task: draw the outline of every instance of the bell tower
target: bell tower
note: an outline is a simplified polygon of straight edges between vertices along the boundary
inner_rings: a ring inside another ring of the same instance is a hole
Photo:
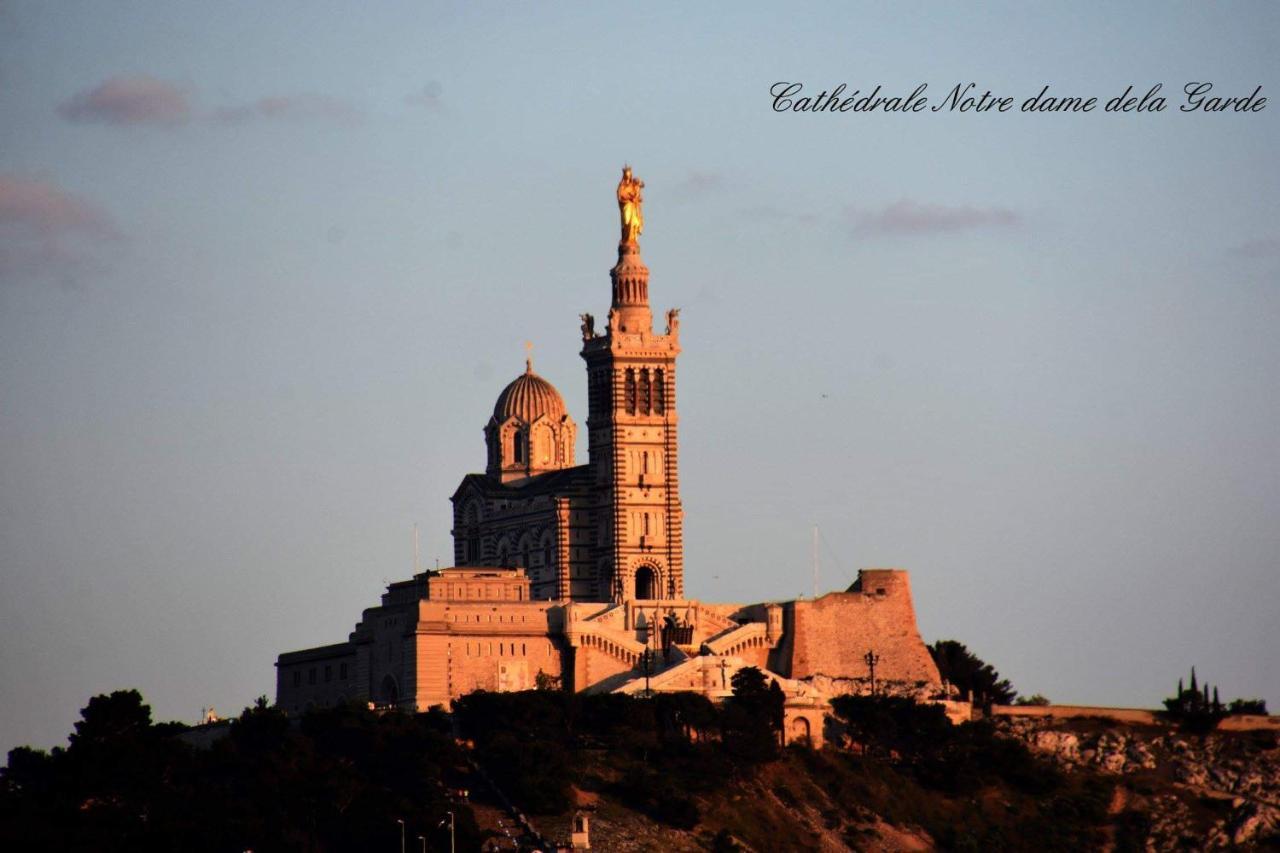
[[[583,357],[587,365],[589,466],[593,490],[597,537],[592,549],[598,595],[614,601],[683,598],[683,514],[678,485],[676,359],[680,351],[678,309],[668,310],[666,330],[655,334],[648,298],[649,269],[641,261],[638,238],[643,228],[642,183],[625,167],[617,192],[622,230],[617,262],[611,270],[612,300],[605,331],[597,334],[591,314],[582,315]]]

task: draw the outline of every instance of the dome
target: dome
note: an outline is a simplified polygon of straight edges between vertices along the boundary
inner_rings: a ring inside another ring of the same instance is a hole
[[[553,420],[558,420],[565,416],[566,410],[562,397],[553,385],[535,374],[531,368],[531,364],[527,362],[526,371],[507,386],[498,397],[494,408],[493,417],[499,424],[513,415],[527,424],[544,415]]]

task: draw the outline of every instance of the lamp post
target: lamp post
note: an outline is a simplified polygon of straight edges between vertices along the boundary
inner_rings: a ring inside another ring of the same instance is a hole
[[[399,824],[400,834],[400,847],[401,853],[405,853],[405,823],[403,819],[397,819],[397,823]]]
[[[426,840],[424,836],[419,835],[418,839],[421,845],[421,853],[426,853]]]
[[[450,853],[456,853],[455,848],[455,830],[454,813],[451,809],[448,813],[450,833]]]
[[[652,671],[652,660],[651,639],[654,632],[654,624],[652,618],[646,620],[644,628],[644,641],[645,647],[642,653],[641,659],[645,680],[645,698],[651,697],[650,678]],[[641,613],[643,616],[643,609]]]
[[[880,656],[876,654],[871,650],[868,650],[863,659],[868,665],[870,673],[871,695],[876,696],[875,666],[880,662]]]

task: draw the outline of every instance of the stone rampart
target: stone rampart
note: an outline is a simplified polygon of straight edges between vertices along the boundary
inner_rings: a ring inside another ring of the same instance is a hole
[[[847,592],[826,594],[816,599],[782,603],[783,639],[771,657],[772,669],[796,680],[824,676],[834,679],[868,678],[870,674],[865,657],[869,651],[877,655],[876,680],[929,685],[941,684],[939,673],[918,631],[907,571],[888,569],[860,570],[858,579]]]
[[[1094,706],[1056,705],[1030,706],[1005,705],[992,705],[990,715],[994,717],[1051,719],[1086,718],[1102,719],[1138,725],[1173,725],[1156,710]],[[1265,730],[1280,731],[1280,716],[1254,715],[1231,715],[1220,720],[1217,726],[1218,731],[1246,731]]]

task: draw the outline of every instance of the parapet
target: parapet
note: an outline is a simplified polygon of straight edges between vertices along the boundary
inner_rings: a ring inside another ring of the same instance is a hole
[[[486,567],[455,567],[441,570],[427,581],[427,598],[434,601],[530,601],[531,582],[522,568]]]
[[[891,595],[905,593],[910,598],[909,574],[907,570],[892,568],[870,568],[859,570],[857,578],[847,591],[849,593],[860,593],[868,595]]]

